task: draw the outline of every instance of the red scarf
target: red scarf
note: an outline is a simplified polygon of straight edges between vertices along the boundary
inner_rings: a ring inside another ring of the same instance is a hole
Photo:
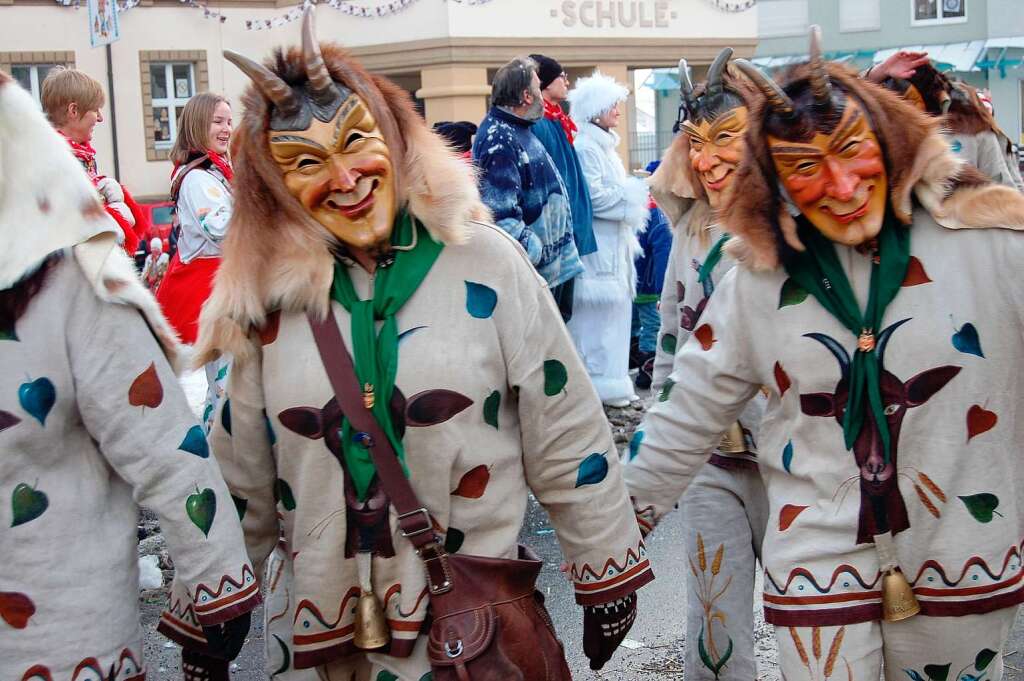
[[[209,160],[223,175],[229,184],[233,179],[233,171],[229,161],[218,153],[207,149],[204,153]],[[172,181],[173,180],[182,164],[174,164],[171,174]],[[195,159],[190,158],[190,162]]]
[[[58,133],[68,142],[74,156],[80,161],[94,185],[102,178],[98,173],[95,157],[97,152],[88,142],[82,143],[73,140],[58,129]]]
[[[558,104],[549,101],[544,99],[544,114],[546,119],[559,122],[570,144],[574,144],[574,137],[577,131],[577,126],[564,112]]]

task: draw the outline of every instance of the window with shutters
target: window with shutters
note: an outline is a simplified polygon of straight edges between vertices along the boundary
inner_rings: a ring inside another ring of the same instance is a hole
[[[9,74],[26,90],[30,92],[35,100],[39,103],[42,83],[48,73],[54,68],[58,66],[74,67],[75,63],[74,53],[69,51],[40,51],[36,52],[0,52],[0,70]]]
[[[185,105],[192,96],[208,89],[208,77],[206,51],[140,51],[144,124],[147,160],[153,161],[166,159],[172,146],[177,133],[177,123]]]
[[[921,26],[941,24],[965,23],[967,19],[966,8],[967,0],[911,0],[911,26]]]

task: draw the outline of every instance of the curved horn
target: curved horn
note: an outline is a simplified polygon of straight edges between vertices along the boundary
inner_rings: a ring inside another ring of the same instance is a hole
[[[715,95],[723,92],[722,75],[725,67],[733,53],[733,49],[729,47],[725,47],[717,56],[709,68],[707,78],[707,91],[708,95]]]
[[[262,93],[267,98],[287,116],[296,113],[301,107],[292,90],[281,78],[264,66],[233,50],[223,50],[223,56],[248,76],[253,83]]]
[[[809,51],[810,79],[811,89],[816,101],[821,102],[828,102],[831,96],[831,85],[822,54],[822,34],[820,26],[812,25],[810,29],[810,47]]]
[[[844,347],[837,341],[829,336],[819,333],[808,333],[803,336],[816,340],[824,345],[833,354],[840,364],[841,370],[844,377],[849,374],[851,362],[849,355]]]
[[[305,69],[312,91],[317,94],[334,92],[333,80],[324,62],[315,31],[315,6],[311,5],[304,12],[302,32],[302,49]]]
[[[771,109],[780,114],[791,115],[794,111],[794,106],[792,101],[776,82],[769,78],[750,62],[744,59],[737,59],[731,62],[737,66],[740,70],[766,98]]]
[[[694,87],[690,77],[688,64],[687,60],[684,58],[679,60],[678,71],[678,78],[680,86],[680,95],[682,99],[686,104],[688,109],[692,110],[696,104],[696,99],[693,93]]]
[[[909,321],[912,318],[907,318],[894,323],[885,329],[878,335],[876,347],[876,353],[880,366],[883,362],[884,356],[887,344],[895,330],[900,326]]]

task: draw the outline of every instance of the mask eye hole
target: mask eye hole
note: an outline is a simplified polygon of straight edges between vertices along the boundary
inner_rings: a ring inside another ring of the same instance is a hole
[[[887,416],[893,415],[899,411],[901,405],[893,403],[886,406],[883,413]]]
[[[322,164],[318,159],[307,157],[301,159],[297,162],[296,167],[300,170],[307,170],[318,167]]]

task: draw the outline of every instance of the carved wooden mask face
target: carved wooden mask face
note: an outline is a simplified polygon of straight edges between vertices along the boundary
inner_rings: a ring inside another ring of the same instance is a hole
[[[880,144],[863,109],[857,101],[850,97],[840,121],[831,134],[818,133],[808,142],[793,142],[768,135],[768,142],[774,165],[783,184],[793,201],[807,219],[830,240],[847,245],[859,245],[877,236],[884,220],[888,190],[886,170]]]
[[[397,208],[391,152],[375,119],[363,100],[353,92],[345,101],[331,120],[325,122],[314,117],[308,128],[301,130],[274,130],[270,132],[270,150],[275,161],[282,170],[285,184],[291,193],[321,225],[348,247],[373,252],[389,240]]]
[[[747,126],[748,110],[744,105],[729,110],[710,120],[703,119],[698,122],[687,120],[682,125],[683,130],[688,137],[690,149],[689,156],[691,165],[705,190],[712,208],[718,208],[727,189],[731,186],[735,173],[746,150],[744,134]]]

